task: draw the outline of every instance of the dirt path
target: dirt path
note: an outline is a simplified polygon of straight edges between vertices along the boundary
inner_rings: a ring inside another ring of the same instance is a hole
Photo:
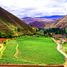
[[[15,52],[14,57],[18,58],[19,51],[18,46],[18,45],[17,43],[16,50],[16,54]]]
[[[3,43],[0,43],[0,58],[1,58],[3,54],[3,50],[4,51],[6,47],[4,47]]]
[[[3,45],[4,44],[0,43],[0,52],[3,48]]]
[[[64,67],[67,67],[67,54],[66,53],[62,51],[62,47],[61,44],[57,43],[55,39],[53,37],[52,39],[57,45],[57,49],[60,53],[64,55],[65,59]]]
[[[67,58],[67,54],[66,53],[62,51],[62,46],[58,43],[56,41],[53,37],[52,39],[57,45],[57,49],[59,52],[65,56],[65,58]]]

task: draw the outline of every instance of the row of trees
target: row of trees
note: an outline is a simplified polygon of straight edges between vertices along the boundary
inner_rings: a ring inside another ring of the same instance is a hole
[[[55,28],[43,29],[45,28],[40,28],[36,30],[37,33],[36,34],[45,35],[49,36],[47,35],[52,36],[54,34],[63,34],[61,35],[67,34],[67,30],[65,29]]]
[[[61,34],[66,34],[66,30],[65,29],[55,28],[51,28],[49,29],[45,29],[44,31],[44,35],[46,33],[50,33]]]
[[[0,38],[12,38],[13,36],[11,35],[14,35],[10,32],[11,33],[4,33],[0,32]]]

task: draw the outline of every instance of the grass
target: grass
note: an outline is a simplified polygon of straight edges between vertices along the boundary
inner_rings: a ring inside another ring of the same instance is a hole
[[[67,54],[67,42],[66,42],[62,45],[64,50]]]
[[[1,60],[0,58],[0,63],[4,64],[8,63],[15,64],[63,64],[64,62],[64,56],[58,52],[56,48],[57,46],[52,40],[50,37],[37,37],[33,36],[35,37],[31,36],[22,36],[20,37],[19,37],[14,40],[10,40],[5,44],[7,45],[4,45],[6,48],[3,53]],[[16,47],[18,44],[18,49],[17,47],[18,51],[17,58],[14,56],[16,52]]]

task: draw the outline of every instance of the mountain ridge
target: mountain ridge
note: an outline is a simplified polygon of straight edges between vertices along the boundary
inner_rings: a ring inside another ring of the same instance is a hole
[[[23,21],[18,18],[4,9],[0,7],[0,23],[1,25],[0,25],[2,29],[0,29],[1,32],[2,33],[2,31],[4,31],[4,33],[6,33],[7,34],[7,32],[9,33],[12,32],[13,34],[18,33],[17,29],[19,29],[20,31],[19,33],[21,33],[21,34],[32,34],[34,32],[32,28]],[[7,30],[6,32],[5,30]],[[3,26],[3,27],[2,27]],[[5,29],[5,30],[4,29]],[[19,34],[18,35],[19,35]]]

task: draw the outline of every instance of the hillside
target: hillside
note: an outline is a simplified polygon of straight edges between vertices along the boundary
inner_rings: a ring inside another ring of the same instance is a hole
[[[18,18],[7,11],[0,7],[0,35],[2,33],[3,34],[7,34],[7,35],[12,33],[12,35],[17,36],[15,35],[28,34],[32,34],[34,32],[30,26],[25,23],[23,22],[25,21],[22,21]]]
[[[54,27],[61,28],[66,28],[67,26],[67,16],[65,16],[62,18],[54,24]]]
[[[36,18],[26,17],[22,19],[28,24],[35,27],[40,28],[66,28],[67,26],[67,16],[60,16],[62,17],[58,16],[61,18],[55,19],[50,19],[56,16],[51,16],[53,17],[45,18]]]
[[[26,17],[20,18],[23,20],[28,24],[35,21],[36,20],[43,20],[49,22],[47,21],[52,21],[60,19],[64,17],[64,15],[53,15],[49,16],[45,16],[37,17],[32,18],[34,17]]]

